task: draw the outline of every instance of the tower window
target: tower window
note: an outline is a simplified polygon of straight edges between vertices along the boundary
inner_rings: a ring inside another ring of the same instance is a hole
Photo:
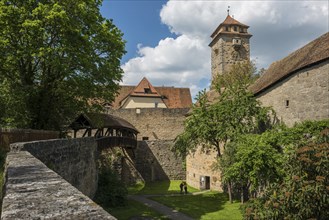
[[[225,31],[229,31],[229,27],[227,25],[225,28]]]
[[[234,26],[234,31],[237,32],[237,26]]]
[[[289,106],[289,100],[286,100],[285,105],[286,108],[290,107]]]
[[[233,44],[236,45],[241,45],[241,39],[239,38],[234,38],[233,40]]]

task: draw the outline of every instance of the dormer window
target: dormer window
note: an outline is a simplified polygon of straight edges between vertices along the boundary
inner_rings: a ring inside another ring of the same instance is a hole
[[[149,88],[144,88],[144,93],[147,94],[151,94],[151,89]]]

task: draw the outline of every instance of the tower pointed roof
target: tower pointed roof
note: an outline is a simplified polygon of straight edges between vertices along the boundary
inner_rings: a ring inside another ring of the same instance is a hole
[[[229,15],[227,15],[227,16],[223,22],[219,25],[211,35],[212,38],[214,38],[217,34],[223,25],[224,26],[228,26],[235,25],[247,28],[249,28],[249,26],[242,23],[233,18]]]
[[[148,96],[157,97],[161,97],[161,96],[153,86],[148,80],[145,76],[134,89],[130,94],[132,96]]]
[[[226,18],[222,23],[222,24],[231,25],[237,25],[245,27],[249,27],[249,26],[242,23],[236,20],[232,17],[229,15],[228,14]]]

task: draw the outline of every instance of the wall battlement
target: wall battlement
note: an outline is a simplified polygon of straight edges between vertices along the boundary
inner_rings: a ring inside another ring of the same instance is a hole
[[[3,188],[3,200],[1,218],[2,220],[7,219],[116,219],[91,200],[86,195],[93,197],[97,188],[97,179],[96,158],[97,146],[94,138],[83,138],[77,139],[39,141],[23,143],[16,143],[11,145],[11,150],[6,157],[5,180]]]

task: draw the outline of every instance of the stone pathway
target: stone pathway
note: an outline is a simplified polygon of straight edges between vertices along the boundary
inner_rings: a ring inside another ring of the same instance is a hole
[[[155,210],[171,219],[176,220],[192,220],[194,219],[190,217],[173,209],[159,203],[150,199],[149,199],[142,195],[130,195],[129,198],[142,203],[147,206]],[[149,195],[148,197],[150,197]]]
[[[171,219],[176,220],[193,220],[193,218],[192,218],[187,215],[177,211],[177,210],[170,208],[164,205],[150,199],[148,199],[149,197],[160,196],[183,196],[180,194],[170,194],[166,195],[129,195],[129,198],[142,203],[147,206],[155,210]],[[208,190],[204,191],[192,193],[190,194],[195,195],[196,195],[204,193],[210,191]]]

